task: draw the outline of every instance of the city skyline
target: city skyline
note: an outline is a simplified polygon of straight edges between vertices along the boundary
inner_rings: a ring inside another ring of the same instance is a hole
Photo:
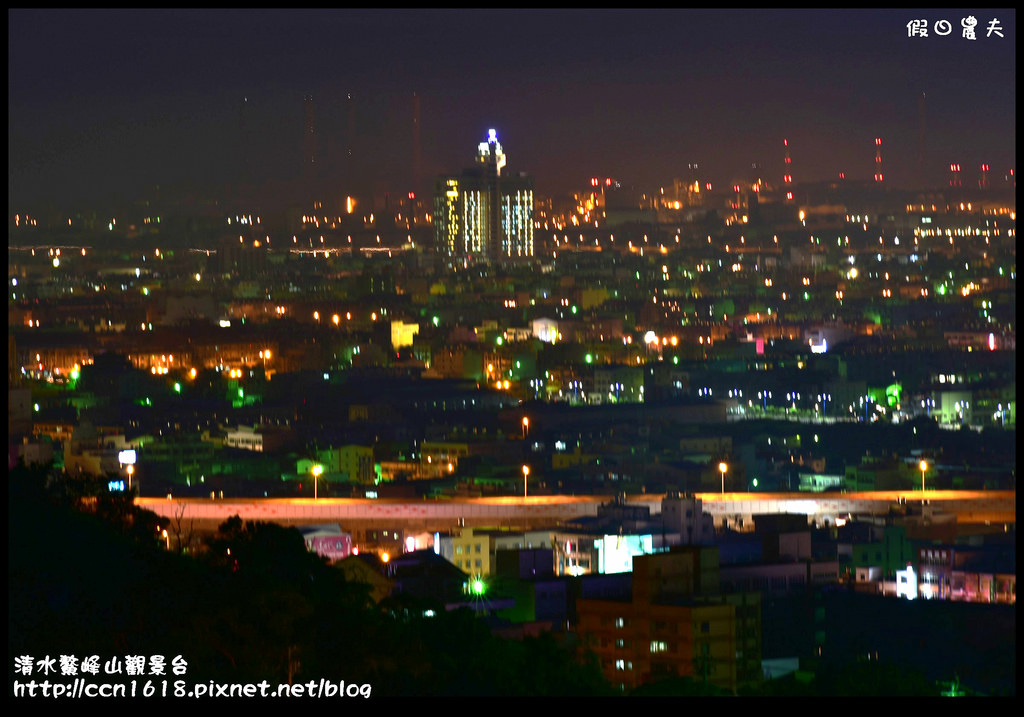
[[[1015,696],[1016,378],[1015,13],[1011,10],[161,10],[9,10],[8,341],[9,644],[15,697],[168,697],[575,696]]]
[[[427,192],[434,177],[458,171],[472,158],[465,148],[496,127],[509,156],[509,170],[534,175],[539,195],[565,195],[585,187],[590,176],[613,177],[639,190],[653,191],[684,175],[691,162],[712,182],[727,183],[755,172],[781,185],[787,148],[794,184],[839,178],[870,181],[875,171],[876,136],[882,139],[886,185],[902,188],[920,185],[922,144],[932,185],[941,187],[951,161],[963,165],[965,185],[986,162],[996,180],[1013,168],[1015,13],[1011,10],[642,11],[630,10],[94,11],[10,11],[9,16],[9,205],[46,200],[56,203],[139,198],[152,186],[202,188],[213,193],[244,184],[275,185],[301,180],[307,96],[313,96],[321,182],[360,193]],[[909,21],[926,19],[930,36],[910,38]],[[962,38],[961,19],[977,17],[976,40]],[[936,36],[935,22],[950,22],[949,36]],[[994,19],[1002,36],[988,33]]]

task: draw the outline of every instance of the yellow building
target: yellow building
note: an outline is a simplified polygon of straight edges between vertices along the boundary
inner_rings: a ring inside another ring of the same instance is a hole
[[[392,346],[395,350],[405,347],[413,345],[414,337],[418,334],[419,328],[419,323],[414,323],[408,324],[399,320],[391,321],[391,336]]]
[[[453,548],[453,555],[452,562],[457,567],[473,576],[488,576],[491,571],[491,560],[493,536],[488,533],[476,533],[473,528],[465,528],[460,535],[452,538]]]

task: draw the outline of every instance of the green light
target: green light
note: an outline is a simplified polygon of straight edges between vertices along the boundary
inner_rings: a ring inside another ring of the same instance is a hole
[[[899,403],[901,398],[902,388],[901,384],[895,383],[886,387],[885,391],[887,404],[891,407]]]
[[[808,301],[810,298],[809,292],[805,291],[803,294],[803,297],[805,301]]]
[[[437,316],[433,316],[432,321],[432,322],[435,327],[439,326],[439,317]]]
[[[482,595],[485,590],[485,586],[482,580],[478,579],[475,579],[472,584],[472,590],[475,595]]]
[[[78,370],[72,370],[70,374],[71,379],[77,381],[79,378],[80,374]]]
[[[181,392],[181,385],[179,382],[175,382],[174,386],[174,390],[177,394]]]
[[[144,296],[149,296],[149,290],[146,286],[145,288],[144,286],[143,291]]]
[[[500,346],[503,345],[503,338],[499,336],[499,337],[496,338],[496,345]]]
[[[35,403],[33,407],[35,412],[39,412],[40,408],[39,404],[37,403]]]
[[[758,487],[758,481],[756,477],[755,477],[752,482],[752,484],[754,488]]]
[[[243,398],[244,396],[244,392],[242,388],[239,388],[238,391],[238,396],[239,398]]]
[[[678,365],[679,360],[678,356],[673,356],[673,363],[674,365]]]
[[[593,358],[592,354],[588,353],[585,357],[585,361],[587,364],[591,364],[593,362]]]
[[[572,314],[574,314],[574,316],[577,312],[577,307],[574,305],[573,304],[571,311],[572,309]]]

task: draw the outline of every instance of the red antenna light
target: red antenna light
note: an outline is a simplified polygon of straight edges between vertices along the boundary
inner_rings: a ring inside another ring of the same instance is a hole
[[[882,182],[883,178],[882,169],[882,164],[881,147],[882,143],[881,138],[876,138],[875,141],[876,146],[875,167],[876,170],[875,175],[875,181],[878,183]]]

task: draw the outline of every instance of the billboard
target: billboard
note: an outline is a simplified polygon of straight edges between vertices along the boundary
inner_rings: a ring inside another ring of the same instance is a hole
[[[598,552],[598,572],[604,574],[632,572],[632,557],[653,553],[653,535],[606,535],[601,539],[594,542]]]

